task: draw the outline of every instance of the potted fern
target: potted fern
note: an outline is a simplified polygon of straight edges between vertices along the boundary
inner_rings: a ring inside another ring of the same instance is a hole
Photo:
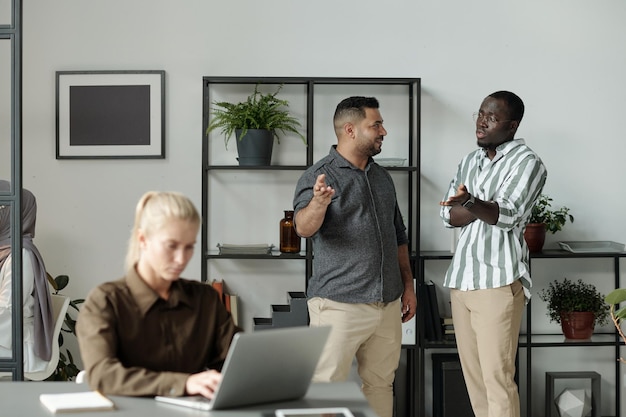
[[[280,144],[279,131],[284,134],[291,132],[299,136],[306,145],[306,140],[300,131],[301,125],[299,121],[289,113],[289,101],[276,98],[282,87],[282,83],[274,93],[263,93],[259,91],[259,84],[256,84],[254,91],[244,102],[233,103],[221,101],[213,103],[214,107],[211,112],[212,118],[207,127],[206,132],[207,136],[213,130],[220,129],[223,134],[226,148],[234,132],[237,140],[238,157],[239,165],[270,165],[274,139]]]
[[[585,283],[580,279],[575,282],[564,277],[563,281],[554,280],[544,289],[539,292],[539,298],[547,303],[549,320],[560,324],[564,335],[568,339],[589,339],[593,333],[596,324],[601,325],[606,324],[609,316],[609,305],[605,303],[604,297],[593,284]]]
[[[569,208],[564,206],[556,210],[551,210],[551,203],[554,199],[542,193],[537,199],[532,209],[530,218],[524,233],[524,237],[530,252],[540,252],[545,242],[546,231],[548,231],[553,234],[561,230],[568,220],[574,223],[574,217],[569,212]]]

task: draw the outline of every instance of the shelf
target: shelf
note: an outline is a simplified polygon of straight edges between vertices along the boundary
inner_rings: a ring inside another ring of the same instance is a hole
[[[565,339],[563,334],[534,334],[530,336],[530,345],[526,334],[520,334],[518,343],[520,347],[528,348],[529,347],[570,347],[593,346],[615,346],[616,336],[614,333],[594,333],[591,339],[581,340],[577,340]],[[425,341],[423,347],[426,349],[456,349],[456,344],[455,340],[444,340],[437,341]]]
[[[241,77],[237,76],[231,77],[227,76],[217,77],[204,77],[204,81],[213,84],[255,84],[259,83],[268,84],[305,84],[309,83],[323,85],[407,85],[415,83],[417,79],[413,78],[360,78],[346,77],[342,78],[332,77]]]
[[[448,251],[421,251],[419,255],[421,259],[426,260],[435,260],[439,259],[444,260],[448,260],[452,259],[453,255],[453,253]]]
[[[580,258],[617,258],[626,257],[626,252],[610,252],[578,253],[574,253],[567,251],[559,249],[549,249],[541,252],[535,253],[530,254],[531,259],[565,258],[573,258],[571,259]]]
[[[616,340],[616,333],[594,333],[590,339],[582,340],[573,340],[564,338],[563,334],[532,334],[530,338],[530,345],[528,339],[528,335],[524,334],[520,334],[519,341],[519,347],[567,347],[594,346],[615,346]]]
[[[302,171],[306,170],[309,166],[301,165],[287,165],[283,166],[281,165],[259,166],[250,166],[228,165],[210,165],[205,168],[206,171],[213,170],[255,170],[278,171]],[[408,172],[413,172],[419,169],[416,167],[382,167],[389,171]]]
[[[433,341],[424,341],[424,343],[422,347],[425,349],[456,349],[456,342],[455,340],[451,340],[443,339],[445,340]]]
[[[533,375],[532,360],[534,349],[551,348],[580,348],[599,347],[610,350],[615,349],[615,358],[619,357],[621,348],[625,345],[616,331],[606,333],[594,333],[590,339],[584,340],[567,340],[561,333],[547,334],[532,334],[531,311],[533,302],[527,306],[527,323],[522,329],[523,333],[519,337],[518,348],[524,349],[524,353],[517,353],[524,356],[526,360],[526,369],[516,369],[520,373],[525,373],[526,383],[519,385],[520,392],[526,392],[526,416],[528,417],[532,411],[533,395],[529,394],[533,391]],[[626,258],[626,252],[601,252],[575,253],[559,249],[547,249],[540,252],[530,254],[530,267],[536,260],[573,259],[605,259],[613,264],[614,284],[615,289],[620,287],[620,258]],[[419,384],[423,385],[425,381],[425,354],[426,350],[449,349],[456,349],[456,344],[453,340],[435,342],[423,340],[423,333],[421,331],[418,356],[418,372]],[[425,263],[429,261],[450,261],[455,254],[449,251],[420,251],[415,270],[419,271],[418,282],[424,283]],[[620,396],[622,380],[620,362],[615,360],[615,406],[617,416],[620,416]],[[426,402],[426,393],[423,388],[417,393],[418,403]],[[425,415],[423,404],[420,408],[420,416]],[[417,325],[424,327],[422,322]]]
[[[574,253],[559,249],[548,249],[540,252],[530,253],[530,259],[541,259],[570,258],[574,259],[581,258],[619,258],[626,257],[626,252],[605,252],[583,253]],[[448,259],[452,259],[454,253],[447,251],[420,251],[420,257],[425,260],[434,260],[439,259],[443,260]]]
[[[305,165],[291,165],[283,166],[279,165],[261,166],[250,166],[228,165],[210,165],[205,168],[207,170],[260,170],[283,171],[290,170],[299,171],[303,171],[309,167]]]

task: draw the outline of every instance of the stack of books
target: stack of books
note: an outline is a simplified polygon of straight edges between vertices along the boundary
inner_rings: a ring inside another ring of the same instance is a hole
[[[215,279],[211,281],[211,285],[218,293],[228,312],[230,312],[234,322],[237,325],[239,325],[238,312],[239,308],[238,307],[238,296],[234,294],[230,294],[225,287],[224,281]]]
[[[455,335],[453,321],[452,317],[443,317],[442,320],[444,339],[454,341],[455,339]]]

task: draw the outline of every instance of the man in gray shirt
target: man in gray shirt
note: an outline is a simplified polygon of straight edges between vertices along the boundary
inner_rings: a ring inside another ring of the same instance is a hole
[[[329,155],[316,163],[303,174],[298,182],[294,198],[295,226],[299,235],[311,238],[314,252],[313,271],[307,290],[311,326],[332,326],[332,331],[314,377],[317,382],[347,380],[352,362],[356,355],[359,375],[363,383],[362,389],[370,404],[380,417],[391,417],[393,413],[393,395],[392,386],[399,361],[401,346],[401,323],[409,320],[414,316],[417,304],[409,258],[407,233],[397,202],[394,184],[388,172],[373,161],[372,157],[380,152],[386,132],[376,99],[372,97],[349,97],[338,104],[333,120],[338,142],[331,149]]]

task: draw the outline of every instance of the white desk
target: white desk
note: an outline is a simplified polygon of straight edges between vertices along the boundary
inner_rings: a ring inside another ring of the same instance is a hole
[[[153,398],[109,396],[115,403],[117,409],[113,411],[96,411],[66,414],[56,414],[77,417],[120,417],[124,416],[143,417],[187,416],[236,417],[274,417],[274,409],[281,408],[326,407],[341,406],[348,407],[358,417],[377,417],[369,407],[357,384],[353,382],[341,383],[316,383],[311,386],[306,396],[302,400],[286,402],[266,404],[230,410],[216,411],[204,411],[156,402]],[[44,416],[48,417],[53,415],[39,402],[39,395],[43,393],[64,393],[85,391],[89,389],[87,384],[77,384],[73,382],[10,382],[0,382],[0,416],[5,417],[35,417]]]

